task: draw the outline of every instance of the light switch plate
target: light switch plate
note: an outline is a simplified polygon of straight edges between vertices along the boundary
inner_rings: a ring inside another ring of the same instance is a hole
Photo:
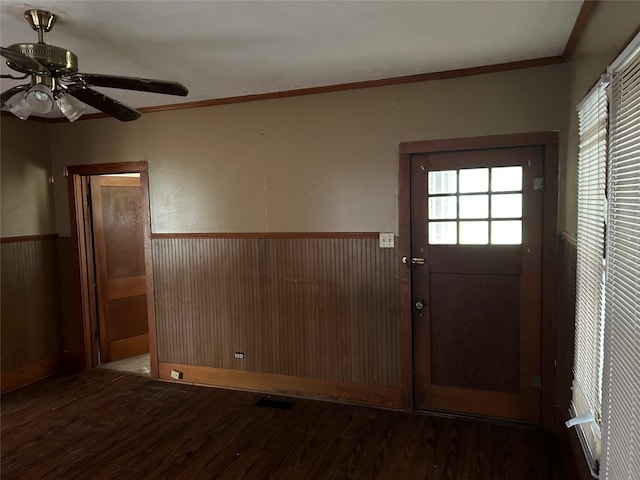
[[[380,248],[394,248],[394,234],[392,233],[381,233],[383,232],[379,233],[379,244]]]
[[[178,380],[182,378],[182,372],[175,370],[171,370],[170,375],[172,379]]]

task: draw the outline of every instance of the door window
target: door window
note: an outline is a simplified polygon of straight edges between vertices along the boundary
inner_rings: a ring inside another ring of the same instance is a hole
[[[480,168],[437,171],[428,171],[428,224],[427,233],[428,243],[432,245],[517,245],[522,243],[522,210],[523,166],[510,166],[506,167]]]

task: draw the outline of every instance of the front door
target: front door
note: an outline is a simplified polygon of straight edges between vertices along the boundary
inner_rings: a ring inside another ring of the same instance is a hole
[[[142,210],[142,193],[139,177],[119,176],[91,176],[90,180],[94,250],[100,344],[100,364],[149,352],[149,345],[144,247],[144,230]]]
[[[414,382],[414,401],[416,408],[513,419],[534,423],[540,423],[541,330],[542,186],[544,147],[525,147],[437,152],[411,155],[411,257],[407,261],[411,264]]]

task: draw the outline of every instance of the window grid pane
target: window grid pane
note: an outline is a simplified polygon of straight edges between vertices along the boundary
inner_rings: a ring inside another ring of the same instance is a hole
[[[495,167],[491,169],[491,192],[522,191],[523,169],[521,166],[512,166],[510,167]]]
[[[491,244],[495,245],[522,244],[522,198],[523,168],[519,166],[500,167],[434,171],[428,173],[428,244]],[[503,221],[469,222],[478,219],[499,219]],[[494,192],[519,192],[517,193],[492,193]],[[454,222],[444,222],[440,220],[454,220]],[[483,193],[488,191],[491,186],[491,193]]]
[[[491,213],[492,218],[522,218],[522,194],[518,193],[516,194],[495,194],[491,195],[492,200]]]
[[[459,193],[478,193],[487,192],[489,188],[489,168],[479,168],[477,169],[463,169],[459,171]]]
[[[485,245],[489,243],[489,221],[459,221],[460,236],[459,243],[467,245]]]
[[[429,222],[428,229],[429,244],[440,245],[453,245],[457,244],[457,222],[453,221],[454,222],[433,221],[435,222]]]
[[[429,218],[434,220],[439,219],[457,219],[457,196],[442,196],[440,197],[430,197],[428,206],[429,212]]]
[[[455,194],[457,191],[457,170],[451,170],[449,171],[432,171],[428,172],[428,192],[430,195],[435,194]]]
[[[495,245],[516,245],[522,243],[522,220],[509,220],[507,221],[491,221],[491,243]]]
[[[460,195],[459,200],[460,205],[459,206],[460,209],[459,218],[464,219],[484,219],[489,217],[489,195]]]

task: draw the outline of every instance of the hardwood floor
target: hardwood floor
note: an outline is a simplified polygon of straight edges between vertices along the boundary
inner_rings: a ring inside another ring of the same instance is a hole
[[[296,399],[292,409],[286,410],[253,406],[263,395],[184,385],[155,382],[143,377],[102,370],[94,370],[84,374],[57,376],[4,395],[1,400],[1,479],[124,479],[287,479],[476,479],[559,480],[563,477],[555,443],[538,429],[526,427],[422,415],[411,415],[375,409]]]

